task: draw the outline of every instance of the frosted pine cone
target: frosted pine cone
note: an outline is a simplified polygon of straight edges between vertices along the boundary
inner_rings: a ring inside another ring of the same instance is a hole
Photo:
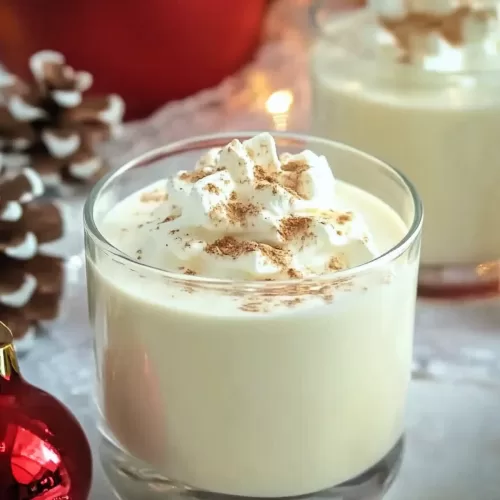
[[[61,238],[63,224],[59,209],[52,203],[38,203],[35,199],[43,194],[43,183],[39,175],[32,169],[26,168],[18,175],[3,174],[0,178],[0,320],[7,324],[13,332],[15,339],[20,339],[31,333],[39,321],[54,319],[57,315],[63,282],[63,265],[61,259],[40,253],[39,245]]]
[[[3,105],[0,109],[0,148],[3,152],[5,168],[17,171],[24,167],[30,167],[40,174],[45,184],[56,184],[62,181],[92,183],[104,174],[107,169],[105,162],[95,151],[96,144],[115,136],[121,124],[124,112],[124,103],[118,95],[88,97],[83,94],[92,86],[92,76],[86,72],[78,72],[66,64],[63,55],[52,51],[41,51],[32,56],[29,62],[34,81],[28,84],[11,77],[0,78],[0,84],[3,88]]]

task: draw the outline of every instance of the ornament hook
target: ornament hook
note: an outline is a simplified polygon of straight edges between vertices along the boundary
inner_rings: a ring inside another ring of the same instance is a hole
[[[13,335],[10,329],[6,324],[1,321],[0,322],[0,347],[1,347],[7,344],[11,344],[13,341]]]
[[[0,321],[0,377],[9,380],[13,372],[19,374],[19,370],[16,353],[15,352],[13,342],[13,336],[11,330],[4,323]]]

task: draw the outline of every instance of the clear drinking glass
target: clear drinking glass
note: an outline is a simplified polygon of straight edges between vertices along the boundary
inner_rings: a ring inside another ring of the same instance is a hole
[[[497,200],[500,190],[499,145],[497,131],[500,127],[500,25],[497,18],[500,7],[499,0],[472,1],[435,0],[369,0],[367,8],[338,14],[339,0],[317,0],[312,3],[311,18],[317,35],[311,49],[312,130],[314,134],[341,141],[381,158],[400,170],[414,182],[426,208],[427,217],[423,235],[419,292],[423,296],[457,297],[500,293],[500,213]]]
[[[405,402],[410,374],[422,208],[413,186],[400,174],[384,163],[355,149],[328,140],[286,133],[274,133],[278,151],[296,153],[307,148],[326,156],[337,178],[355,185],[385,202],[408,228],[404,238],[385,253],[369,263],[328,276],[277,282],[258,282],[218,280],[168,272],[143,265],[109,244],[99,230],[105,213],[130,194],[180,169],[192,169],[197,159],[209,148],[222,147],[235,137],[243,140],[253,136],[248,133],[221,133],[177,142],[145,154],[102,179],[90,194],[84,211],[90,320],[94,329],[102,442],[100,453],[106,473],[117,493],[124,498],[167,499],[179,496],[194,498],[221,498],[232,496],[268,498],[302,496],[311,497],[320,490],[329,498],[367,499],[386,490],[398,469],[402,451]]]

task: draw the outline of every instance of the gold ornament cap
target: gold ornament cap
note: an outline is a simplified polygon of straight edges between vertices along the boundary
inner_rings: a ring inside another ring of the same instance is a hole
[[[4,323],[0,321],[0,378],[10,379],[13,374],[19,374],[19,367],[13,343],[13,336],[11,331]]]

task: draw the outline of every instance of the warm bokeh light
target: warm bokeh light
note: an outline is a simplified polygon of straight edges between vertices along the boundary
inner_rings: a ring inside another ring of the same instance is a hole
[[[476,267],[476,271],[478,275],[482,278],[493,279],[500,279],[500,261],[492,261],[490,262],[482,263]]]
[[[271,114],[281,114],[288,113],[293,102],[293,93],[289,90],[279,90],[272,93],[269,97],[266,102],[266,110]]]
[[[275,130],[283,131],[288,128],[288,122],[289,112],[294,100],[293,94],[290,90],[282,89],[284,90],[279,90],[272,93],[267,100],[265,105],[266,111],[272,116]]]

